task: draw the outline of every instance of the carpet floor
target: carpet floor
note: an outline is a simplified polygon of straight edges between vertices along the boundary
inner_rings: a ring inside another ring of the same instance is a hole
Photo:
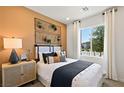
[[[108,79],[104,79],[102,87],[124,87],[124,83],[116,81],[115,81]],[[44,87],[44,86],[41,82],[36,80],[37,81],[32,82],[34,83],[31,82],[26,84],[20,87]]]
[[[124,82],[121,82],[108,79],[104,79],[103,83],[103,87],[124,87]]]

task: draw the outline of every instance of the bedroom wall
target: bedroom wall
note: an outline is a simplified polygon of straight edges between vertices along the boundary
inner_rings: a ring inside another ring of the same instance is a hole
[[[4,50],[2,46],[3,46],[2,39],[4,37],[15,37],[22,38],[23,40],[23,49],[30,49],[31,51],[31,58],[34,58],[34,51],[35,37],[34,22],[34,18],[39,18],[45,21],[52,23],[56,25],[61,26],[61,28],[62,32],[61,30],[62,41],[61,43],[64,49],[66,50],[66,25],[50,18],[48,17],[33,11],[28,9],[24,7],[0,7],[0,67],[2,63],[8,62],[8,59],[10,54],[10,50],[8,49],[9,50]],[[18,54],[19,53],[23,50],[18,50]],[[0,74],[0,78],[1,80],[1,76]]]
[[[73,23],[69,23],[71,24],[67,24],[67,57],[73,58],[73,32],[72,34],[73,30]]]
[[[100,14],[97,14],[93,16],[91,16],[87,18],[81,20],[81,24],[82,28],[84,27],[95,26],[100,24],[104,24],[104,18],[102,14],[103,13],[98,13]]]

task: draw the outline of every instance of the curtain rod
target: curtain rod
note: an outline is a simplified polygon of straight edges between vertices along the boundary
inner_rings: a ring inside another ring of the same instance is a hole
[[[74,25],[74,22],[79,21],[80,24],[81,21],[80,20],[77,20],[73,21],[73,23]]]
[[[116,12],[119,10],[116,8],[113,10]],[[111,11],[109,12],[112,12],[112,9],[107,9]],[[104,13],[101,14],[104,15],[105,15],[105,11]]]

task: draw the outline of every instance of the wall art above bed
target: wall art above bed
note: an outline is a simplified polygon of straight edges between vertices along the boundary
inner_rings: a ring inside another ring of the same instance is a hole
[[[36,18],[34,19],[35,25],[35,44],[51,45],[61,45],[61,27],[51,23],[49,23],[40,19]]]

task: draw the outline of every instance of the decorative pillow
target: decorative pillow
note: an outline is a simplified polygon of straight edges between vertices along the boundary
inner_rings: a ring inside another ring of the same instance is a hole
[[[56,51],[57,55],[60,56],[61,56],[61,51]]]
[[[48,63],[50,64],[54,63],[54,60],[52,56],[50,56],[46,59],[48,59]]]
[[[41,52],[40,51],[39,56],[40,62],[44,63],[43,56]]]
[[[66,59],[66,55],[65,51],[58,51],[56,52],[59,57],[60,55],[60,62],[67,62]]]
[[[55,63],[61,62],[60,61],[60,56],[55,56],[54,58],[53,56],[54,62]]]
[[[67,62],[66,59],[66,57],[62,55],[61,57],[60,55],[60,62]]]
[[[60,55],[61,53],[61,56],[66,56],[66,52],[65,51],[61,51]]]
[[[60,56],[50,56],[48,57],[49,63],[49,64],[54,63],[59,63],[60,61]]]
[[[64,51],[56,51],[57,55],[62,56],[66,56],[66,52]]]
[[[51,53],[42,53],[43,59],[45,64],[48,63],[47,58],[50,56],[57,56],[57,53],[53,52]]]

